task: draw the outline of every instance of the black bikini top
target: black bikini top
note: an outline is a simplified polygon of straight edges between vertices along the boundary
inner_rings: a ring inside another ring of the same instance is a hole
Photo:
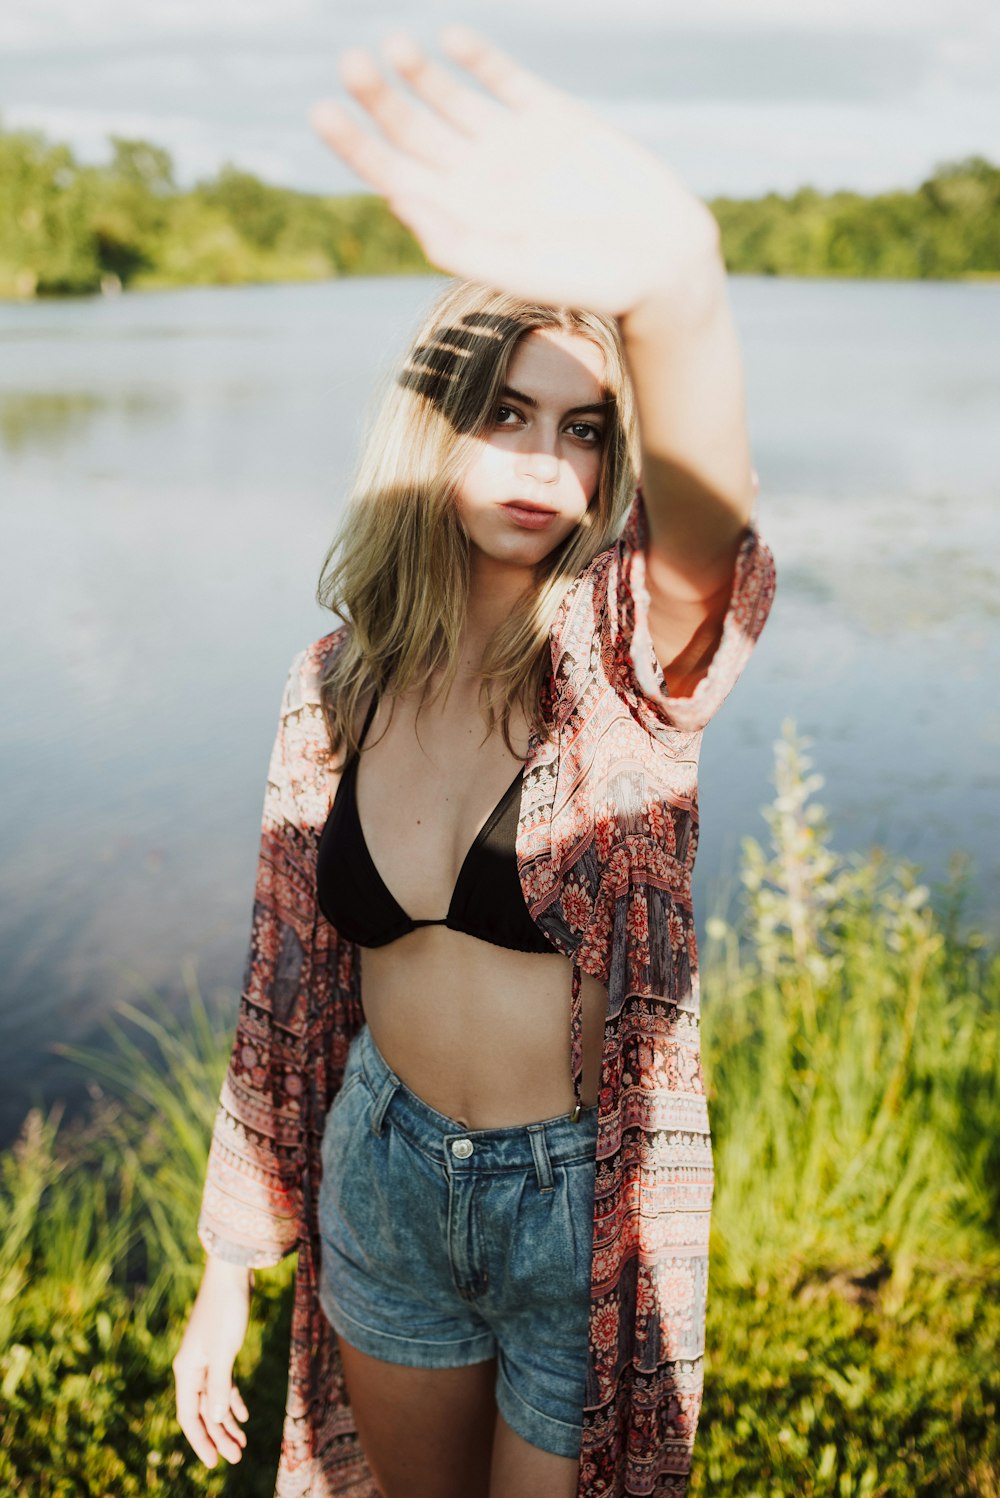
[[[320,910],[341,935],[363,947],[385,946],[421,926],[440,924],[499,946],[522,951],[551,953],[557,950],[532,920],[524,900],[518,872],[515,848],[523,768],[495,807],[469,849],[459,873],[446,917],[412,920],[389,891],[372,860],[359,819],[356,797],[356,773],[360,756],[357,752],[345,767],[318,845],[317,896]],[[360,737],[363,744],[378,702],[374,696]]]

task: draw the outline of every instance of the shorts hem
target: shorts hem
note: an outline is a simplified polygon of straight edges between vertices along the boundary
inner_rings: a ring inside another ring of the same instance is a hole
[[[498,1365],[496,1396],[498,1409],[512,1429],[526,1441],[552,1454],[579,1460],[582,1440],[582,1425],[570,1424],[539,1411],[527,1403],[504,1376]]]
[[[361,1352],[378,1359],[404,1366],[434,1368],[460,1367],[488,1360],[496,1354],[497,1348],[492,1334],[444,1341],[431,1341],[378,1331],[359,1321],[334,1304],[321,1287],[319,1295],[321,1309],[336,1333]]]

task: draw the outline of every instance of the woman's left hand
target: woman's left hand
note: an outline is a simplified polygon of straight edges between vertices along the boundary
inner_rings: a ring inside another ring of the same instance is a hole
[[[385,79],[369,53],[356,49],[342,55],[339,73],[378,131],[363,127],[342,107],[324,100],[309,115],[318,134],[356,173],[386,199],[394,214],[415,234],[428,258],[443,270],[544,304],[578,306],[622,317],[650,296],[684,293],[686,279],[719,257],[717,224],[708,207],[682,184],[665,162],[599,118],[578,101],[529,72],[483,38],[460,27],[447,27],[440,35],[441,47],[469,78],[486,86],[485,94],[435,62],[407,36],[397,33],[383,43],[384,56],[413,92]]]

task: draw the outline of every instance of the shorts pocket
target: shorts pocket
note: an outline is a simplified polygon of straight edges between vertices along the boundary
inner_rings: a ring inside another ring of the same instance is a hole
[[[338,1151],[343,1149],[353,1121],[366,1102],[370,1103],[371,1095],[360,1069],[349,1075],[335,1096],[326,1115],[321,1146],[321,1156],[325,1176],[329,1162],[336,1160]]]
[[[559,1329],[577,1323],[589,1298],[591,1277],[592,1220],[596,1162],[585,1160],[554,1166],[554,1189],[546,1192],[538,1189],[533,1169],[525,1175],[502,1248],[503,1294],[508,1303],[532,1312],[561,1339]]]
[[[593,1258],[593,1221],[596,1174],[596,1159],[577,1161],[566,1167],[569,1214],[572,1226],[574,1269],[574,1283],[578,1294],[583,1294],[589,1304],[592,1282]]]
[[[378,1137],[371,1128],[375,1102],[369,1086],[361,1078],[350,1079],[330,1109],[323,1141],[322,1168],[318,1207],[319,1227],[323,1251],[331,1264],[337,1263],[371,1275],[390,1258],[393,1249],[391,1232],[387,1231],[385,1207],[387,1196],[384,1179],[387,1136]]]

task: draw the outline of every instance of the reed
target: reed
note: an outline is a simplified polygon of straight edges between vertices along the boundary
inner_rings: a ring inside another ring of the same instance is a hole
[[[1000,1494],[1000,1445],[997,1434],[1000,1255],[1000,959],[977,933],[961,931],[962,865],[935,902],[913,866],[874,850],[864,858],[835,855],[805,741],[788,722],[776,747],[774,800],[765,812],[770,846],[748,839],[742,852],[742,906],[734,921],[718,915],[708,923],[703,1041],[716,1162],[705,1400],[693,1492],[852,1498]]]
[[[179,1013],[151,988],[146,990],[141,1004],[121,1002],[116,1011],[135,1033],[113,1019],[105,1023],[109,1045],[97,1049],[60,1045],[55,1049],[78,1062],[120,1102],[122,1109],[109,1111],[105,1129],[136,1195],[129,1263],[129,1278],[145,1281],[144,1308],[147,1313],[162,1304],[168,1314],[178,1315],[191,1302],[200,1277],[203,1254],[195,1232],[205,1166],[206,1151],[230,1048],[232,1023],[228,1014],[210,1014],[197,985],[194,968],[188,962],[182,972],[187,1007]]]
[[[976,933],[960,934],[953,888],[942,920],[913,867],[873,851],[865,859],[839,857],[832,851],[825,817],[813,798],[823,781],[811,771],[806,746],[789,723],[776,749],[776,797],[765,813],[771,832],[770,850],[748,839],[743,854],[744,907],[736,925],[717,917],[710,922],[703,1040],[718,1172],[713,1266],[734,1286],[747,1286],[764,1270],[795,1286],[814,1272],[880,1276],[892,1305],[901,1305],[918,1261],[965,1262],[995,1242],[1000,1212],[1000,964]]]

